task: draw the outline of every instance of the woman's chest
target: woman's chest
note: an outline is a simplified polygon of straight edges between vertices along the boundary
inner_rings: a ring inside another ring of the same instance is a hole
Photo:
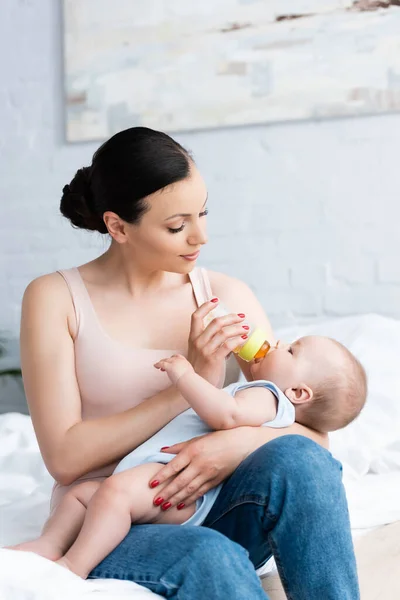
[[[190,284],[174,293],[154,295],[150,297],[137,300],[122,298],[112,294],[92,295],[92,302],[93,316],[101,332],[114,341],[132,349],[182,349],[187,348],[192,313],[197,307]]]
[[[146,399],[158,393],[171,385],[167,375],[154,367],[154,363],[161,359],[172,354],[174,350],[136,350],[128,351],[118,346],[104,346],[83,338],[78,340],[75,349],[75,359],[76,375],[82,402],[82,415],[84,419],[96,418],[122,412],[136,406]]]

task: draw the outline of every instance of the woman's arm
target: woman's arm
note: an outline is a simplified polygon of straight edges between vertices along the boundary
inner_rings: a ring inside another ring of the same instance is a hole
[[[218,431],[171,446],[165,452],[177,455],[152,478],[161,484],[170,477],[176,476],[162,491],[164,502],[170,502],[173,507],[182,502],[189,505],[230,476],[243,460],[258,448],[277,437],[293,434],[302,435],[311,439],[322,446],[328,449],[328,436],[308,429],[296,423],[289,427],[278,429],[266,427],[243,427],[222,431]],[[155,489],[155,498],[159,495]]]
[[[244,313],[247,319],[255,325],[265,329],[268,341],[272,346],[276,342],[271,325],[260,303],[248,285],[237,279],[218,272],[208,271],[211,287],[214,295],[218,297],[223,303],[228,308],[234,313]],[[250,372],[250,364],[234,355],[243,373],[248,381],[252,379]]]
[[[63,281],[57,273],[35,279],[25,291],[22,306],[21,333],[21,361],[25,390],[32,420],[44,462],[52,476],[60,483],[65,485],[94,469],[105,466],[121,458],[149,438],[189,406],[173,386],[125,412],[92,420],[81,421],[81,399],[75,372],[74,344],[68,327],[67,316],[71,308],[71,300]]]

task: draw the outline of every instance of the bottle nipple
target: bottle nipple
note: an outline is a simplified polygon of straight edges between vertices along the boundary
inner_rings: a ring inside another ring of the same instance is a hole
[[[264,343],[256,354],[255,353],[254,359],[264,358],[269,351],[271,347],[269,343],[266,340]]]

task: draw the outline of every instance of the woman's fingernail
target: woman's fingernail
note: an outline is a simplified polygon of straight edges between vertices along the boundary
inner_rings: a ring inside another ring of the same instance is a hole
[[[238,313],[238,316],[241,318],[245,318],[245,314],[243,313]]]
[[[246,335],[242,335],[241,338],[243,339],[247,339],[248,336]]]
[[[169,446],[165,446],[161,448],[161,451],[169,448]]]
[[[161,505],[164,501],[164,499],[160,497],[158,497],[158,498],[154,500],[154,504],[157,506]]]
[[[150,487],[153,488],[157,487],[159,485],[159,481],[158,480],[154,480],[150,483]]]
[[[246,325],[242,326],[244,328],[242,329],[249,330],[249,326]]]
[[[184,508],[185,507],[185,503],[182,502],[177,505],[177,509],[180,510]]]
[[[165,510],[164,511],[169,509],[171,507],[171,503],[169,502],[167,502],[163,504],[161,508],[163,509],[161,510]]]
[[[214,297],[216,298],[212,298],[211,301],[211,302],[215,303],[218,302],[218,298]]]

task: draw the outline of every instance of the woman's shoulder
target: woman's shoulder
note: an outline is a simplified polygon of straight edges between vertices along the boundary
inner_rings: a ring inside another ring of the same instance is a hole
[[[28,297],[34,299],[38,298],[45,299],[50,293],[54,300],[54,295],[65,295],[67,289],[62,277],[58,271],[39,276],[31,281],[27,286],[25,290],[24,297]]]
[[[213,294],[217,297],[232,311],[245,313],[250,320],[265,328],[268,333],[271,340],[273,340],[273,336],[271,326],[264,309],[249,285],[237,278],[221,273],[207,270],[211,287]]]
[[[57,320],[60,319],[68,324],[68,328],[73,330],[74,320],[74,312],[72,299],[67,286],[63,278],[58,271],[51,273],[42,275],[32,280],[27,286],[24,293],[22,301],[22,316],[29,321],[41,319],[45,315],[49,321],[53,319]]]
[[[246,283],[239,279],[220,272],[212,271],[207,269],[207,272],[213,293],[218,296],[221,300],[231,297],[232,294],[248,295],[249,297],[254,295],[250,287]]]

